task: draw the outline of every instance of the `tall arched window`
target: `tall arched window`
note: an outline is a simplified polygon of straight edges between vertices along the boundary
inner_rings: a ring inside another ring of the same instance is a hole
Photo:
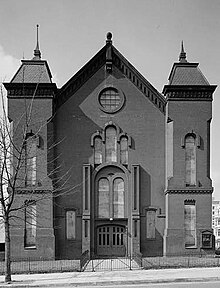
[[[101,218],[110,218],[110,189],[109,180],[106,178],[101,178],[98,182],[98,216]]]
[[[35,185],[36,183],[36,163],[37,145],[37,138],[33,135],[29,135],[26,140],[25,153],[25,164],[26,172],[25,170],[26,176],[26,185]]]
[[[128,138],[126,136],[122,136],[120,140],[120,155],[121,163],[125,165],[128,164]]]
[[[102,162],[102,141],[101,137],[95,137],[94,142],[94,163],[97,164],[101,164]]]
[[[195,136],[192,134],[190,134],[185,137],[185,158],[186,172],[185,170],[186,176],[186,185],[189,186],[195,186],[196,184],[196,141]]]
[[[110,126],[106,128],[106,145],[105,147],[106,151],[105,155],[106,157],[106,161],[107,163],[112,162],[117,162],[117,135],[116,128],[114,126]]]
[[[124,181],[122,178],[115,178],[113,182],[113,218],[124,218]]]

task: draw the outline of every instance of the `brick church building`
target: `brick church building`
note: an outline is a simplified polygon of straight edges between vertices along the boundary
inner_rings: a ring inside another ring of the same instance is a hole
[[[213,246],[211,215],[213,189],[210,174],[210,127],[212,116],[212,96],[216,86],[210,85],[200,70],[197,63],[188,62],[182,43],[179,61],[173,64],[168,81],[160,94],[112,44],[112,34],[108,32],[105,46],[59,89],[53,82],[50,69],[46,60],[42,60],[38,42],[32,60],[21,60],[22,64],[9,83],[4,83],[8,99],[8,115],[13,132],[14,141],[18,141],[24,116],[31,107],[26,138],[26,161],[24,161],[25,181],[18,181],[14,205],[31,204],[16,212],[19,217],[11,224],[11,248],[13,258],[26,257],[56,259],[78,259],[83,252],[88,250],[91,255],[102,257],[123,256],[140,253],[144,256],[206,254],[212,252]]]

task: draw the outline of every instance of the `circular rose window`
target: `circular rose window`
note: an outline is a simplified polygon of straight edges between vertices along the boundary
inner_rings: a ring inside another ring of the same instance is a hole
[[[100,92],[99,97],[99,102],[103,111],[110,113],[116,112],[117,111],[122,107],[124,100],[123,94],[113,87],[108,87],[110,88],[106,88]]]

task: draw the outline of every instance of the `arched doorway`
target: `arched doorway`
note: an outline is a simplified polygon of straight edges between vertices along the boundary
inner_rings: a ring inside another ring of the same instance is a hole
[[[95,179],[95,215],[94,236],[95,252],[97,256],[125,256],[127,249],[127,230],[128,220],[127,216],[128,210],[128,206],[127,202],[128,196],[128,183],[126,174],[118,166],[109,165],[100,170]]]

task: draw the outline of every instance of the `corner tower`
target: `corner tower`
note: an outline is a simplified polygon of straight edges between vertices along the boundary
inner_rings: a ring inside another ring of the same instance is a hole
[[[40,257],[44,259],[54,259],[54,252],[53,211],[53,188],[51,179],[48,176],[48,137],[49,129],[48,121],[52,115],[53,101],[56,90],[56,84],[52,83],[52,76],[46,60],[42,60],[38,39],[38,24],[37,27],[37,44],[34,53],[34,57],[30,60],[21,60],[22,64],[12,79],[10,83],[3,83],[7,91],[8,105],[8,117],[11,124],[11,128],[13,140],[12,155],[13,159],[12,166],[15,167],[18,160],[16,156],[17,151],[23,151],[21,155],[23,158],[20,165],[18,181],[16,181],[16,191],[15,200],[13,203],[15,211],[18,209],[15,216],[18,220],[14,223],[11,223],[11,228],[12,258],[25,257],[36,259]]]
[[[217,86],[210,85],[198,67],[199,63],[191,63],[187,61],[182,41],[180,57],[178,63],[174,63],[169,78],[169,84],[164,86],[163,93],[167,99],[166,114],[166,187],[165,191],[166,205],[166,220],[164,242],[164,255],[177,255],[207,253],[213,248],[212,239],[211,212],[212,194],[213,190],[212,183],[210,176],[210,125],[212,117],[212,95]]]

